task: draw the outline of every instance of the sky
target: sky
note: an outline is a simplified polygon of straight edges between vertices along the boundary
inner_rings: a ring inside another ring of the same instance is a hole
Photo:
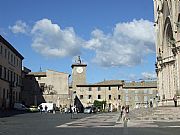
[[[77,58],[79,56],[81,56],[82,62],[87,64],[87,82],[91,84],[105,80],[117,80],[134,81],[156,79],[155,68],[154,66],[156,57],[155,50],[155,41],[153,23],[154,19],[153,14],[153,0],[71,0],[0,0],[0,34],[9,42],[24,56],[23,65],[28,68],[33,72],[44,71],[48,69],[71,74],[71,66]]]

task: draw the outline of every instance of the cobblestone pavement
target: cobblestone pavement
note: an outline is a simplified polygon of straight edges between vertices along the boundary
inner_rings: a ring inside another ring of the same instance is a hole
[[[146,108],[136,109],[131,112],[130,112],[129,116],[130,120],[138,120],[143,121],[141,120],[159,121],[168,120],[168,121],[172,120],[173,121],[180,121],[180,107],[159,107],[157,108]]]
[[[157,108],[145,108],[135,109],[130,112],[128,116],[129,120],[128,119],[127,123],[122,121],[120,118],[120,114],[119,112],[113,113],[104,113],[95,115],[81,119],[78,119],[72,122],[67,123],[62,125],[56,126],[59,128],[66,128],[91,127],[91,128],[98,127],[115,127],[113,128],[120,127],[164,127],[180,127],[180,124],[177,125],[177,124],[174,125],[171,123],[176,122],[180,123],[180,107],[159,107]],[[161,124],[161,122],[163,122],[166,124]]]
[[[118,124],[116,123],[120,113],[118,112],[114,113],[104,113],[95,115],[81,119],[78,119],[75,121],[61,125],[57,126],[58,127],[70,127],[68,128],[72,127],[70,128],[75,127],[93,127],[91,128],[96,127],[116,127],[116,125],[121,125],[122,127],[123,123],[118,123]]]
[[[130,127],[180,127],[180,125],[178,124],[175,125],[172,123],[176,122],[180,123],[180,107],[159,107],[157,108],[145,108],[135,109],[130,112],[128,116],[129,120],[128,119],[127,126]],[[117,122],[118,123],[122,123],[122,122],[119,118]],[[160,123],[162,123],[167,123],[164,125]]]

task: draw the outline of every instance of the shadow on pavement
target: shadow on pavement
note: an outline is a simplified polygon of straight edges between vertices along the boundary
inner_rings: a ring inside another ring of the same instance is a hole
[[[27,111],[23,111],[13,110],[0,110],[0,118],[6,117],[10,117],[16,115],[28,113]]]

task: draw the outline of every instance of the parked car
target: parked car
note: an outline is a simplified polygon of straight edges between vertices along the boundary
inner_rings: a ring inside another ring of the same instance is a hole
[[[14,103],[13,109],[14,108],[16,110],[25,111],[29,110],[28,109],[26,106],[21,103]]]
[[[38,112],[39,110],[37,106],[33,105],[29,107],[29,111],[32,112]]]
[[[96,112],[96,107],[93,107],[92,106],[84,108],[84,113],[88,114],[92,113],[96,113],[97,111]]]

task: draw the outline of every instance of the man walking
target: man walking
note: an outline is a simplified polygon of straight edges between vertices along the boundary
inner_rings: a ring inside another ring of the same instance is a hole
[[[173,98],[175,107],[177,107],[177,96],[175,94]]]

